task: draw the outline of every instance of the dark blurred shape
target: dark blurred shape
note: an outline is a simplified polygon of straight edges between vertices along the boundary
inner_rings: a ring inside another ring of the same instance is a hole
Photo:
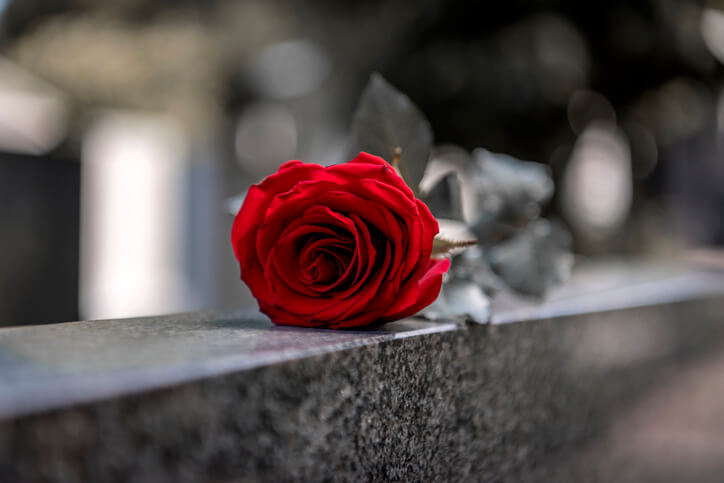
[[[78,259],[80,191],[80,164],[75,160],[51,156],[42,157],[5,153],[0,153],[0,224],[2,236],[0,258],[0,326],[73,320],[78,318]]]
[[[658,159],[658,148],[655,137],[650,129],[634,121],[625,122],[622,127],[630,143],[631,154],[633,165],[633,173],[634,177],[641,180],[646,178],[655,169]]]
[[[613,124],[616,122],[616,114],[614,108],[605,97],[589,89],[582,89],[573,93],[568,100],[568,118],[572,129],[576,134],[580,135],[589,123],[596,121],[604,121]]]
[[[659,144],[663,146],[670,145],[690,138],[703,130],[713,108],[713,100],[708,88],[703,84],[692,79],[676,77],[664,83],[653,90],[644,93],[631,107],[630,118],[650,127],[655,135]]]
[[[664,181],[671,215],[679,228],[689,242],[699,245],[724,245],[724,158],[721,134],[714,123],[710,122],[705,130],[693,137],[669,147],[662,154],[662,160],[668,167]]]

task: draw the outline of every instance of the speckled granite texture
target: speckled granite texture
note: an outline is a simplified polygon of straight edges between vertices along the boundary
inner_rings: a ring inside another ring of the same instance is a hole
[[[573,449],[597,433],[614,409],[627,405],[671,367],[693,355],[704,353],[724,342],[723,297],[596,314],[490,326],[466,326],[456,330],[388,340],[188,382],[181,385],[0,421],[0,482],[130,481],[135,482],[337,481],[487,481],[518,480],[534,473],[536,479],[546,479],[546,459]]]

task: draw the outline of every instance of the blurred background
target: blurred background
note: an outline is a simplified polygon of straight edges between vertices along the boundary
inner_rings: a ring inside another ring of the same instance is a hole
[[[143,315],[207,308],[228,308],[251,304],[230,245],[230,199],[289,159],[326,164],[344,161],[346,135],[357,100],[372,71],[378,71],[413,100],[430,119],[438,144],[453,143],[471,149],[478,147],[550,165],[559,189],[546,214],[562,218],[573,232],[575,252],[585,255],[620,254],[668,258],[685,248],[724,245],[724,2],[657,0],[634,1],[592,0],[477,2],[432,0],[404,1],[296,1],[0,0],[0,326]]]

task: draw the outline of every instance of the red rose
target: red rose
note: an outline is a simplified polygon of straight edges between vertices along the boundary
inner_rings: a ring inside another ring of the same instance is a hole
[[[232,227],[232,243],[241,268],[241,277],[257,299],[261,311],[268,315],[275,324],[313,327],[350,328],[398,319],[414,314],[434,301],[440,290],[443,273],[449,268],[449,260],[430,259],[433,238],[438,232],[438,224],[424,203],[416,199],[410,189],[389,164],[379,157],[361,153],[350,162],[329,167],[289,160],[277,172],[251,187]]]

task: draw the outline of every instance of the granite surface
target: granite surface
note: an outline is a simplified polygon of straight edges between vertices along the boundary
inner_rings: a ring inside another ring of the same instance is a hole
[[[411,320],[395,323],[373,332],[332,332],[273,327],[253,312],[221,317],[214,313],[0,329],[0,481],[149,481],[355,481],[359,480],[488,481],[547,478],[551,455],[567,455],[602,431],[612,414],[633,401],[683,361],[715,350],[724,343],[724,276],[718,272],[675,272],[640,277],[607,277],[608,289],[580,277],[567,296],[561,293],[544,304],[501,302],[496,323],[485,325],[441,324]],[[576,305],[582,297],[598,292],[596,311],[587,312]],[[621,294],[638,294],[631,308],[620,307]],[[529,320],[508,315],[514,310],[529,314]]]
[[[549,458],[545,463],[520,479],[531,481],[592,481],[626,483],[653,482],[677,482],[720,483],[724,474],[724,382],[724,351],[719,351],[678,365],[642,398],[616,412],[611,418],[611,423],[601,434],[572,451]]]

